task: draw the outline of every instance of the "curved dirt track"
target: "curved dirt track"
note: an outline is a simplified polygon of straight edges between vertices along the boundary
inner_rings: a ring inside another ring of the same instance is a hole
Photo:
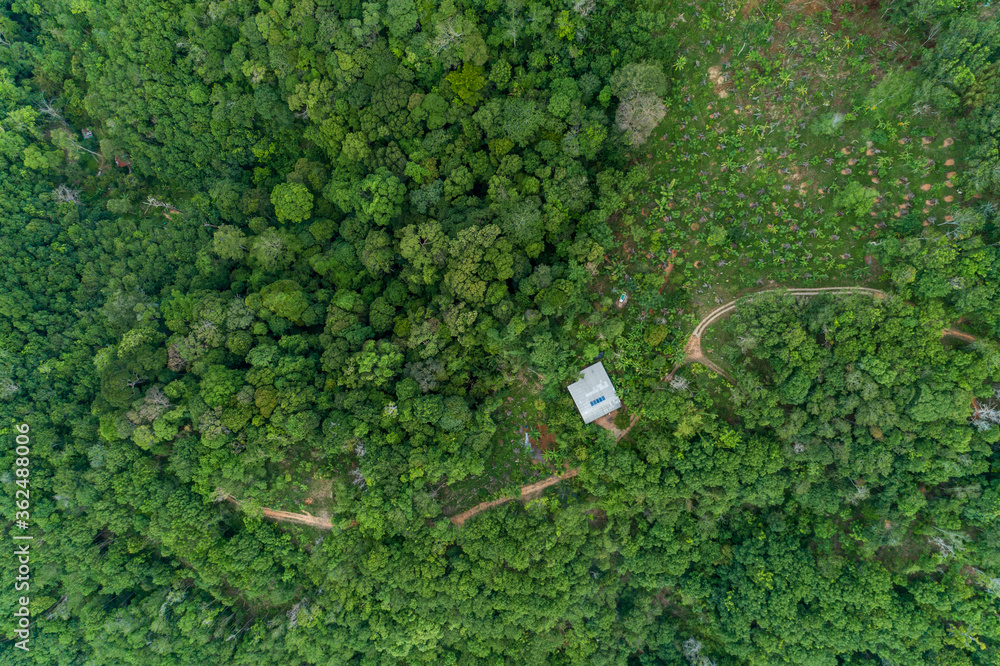
[[[732,378],[721,368],[705,355],[701,347],[701,338],[709,326],[734,311],[739,301],[764,293],[775,291],[782,291],[793,296],[813,296],[825,293],[856,293],[867,294],[883,300],[887,294],[881,290],[863,287],[830,287],[826,288],[802,289],[790,289],[774,288],[751,293],[722,305],[711,312],[702,319],[691,334],[685,346],[685,359],[675,366],[664,380],[669,381],[680,367],[692,363],[699,363],[732,382]],[[975,336],[952,328],[942,330],[941,337],[954,337],[967,342],[975,342]]]
[[[794,288],[790,289],[780,288],[767,289],[742,296],[718,307],[705,316],[694,329],[685,346],[685,357],[683,361],[674,367],[664,380],[670,380],[679,368],[690,363],[698,363],[708,368],[732,382],[732,378],[714,362],[707,358],[701,348],[701,338],[708,327],[720,319],[732,313],[736,308],[739,301],[748,299],[760,294],[775,291],[780,291],[793,296],[812,296],[828,293],[853,293],[868,294],[876,298],[883,299],[886,295],[884,291],[863,287],[828,287],[807,289],[803,288]]]
[[[789,289],[777,288],[764,290],[752,293],[729,302],[717,308],[704,317],[695,329],[691,336],[700,338],[708,327],[717,320],[733,311],[739,301],[754,297],[759,294],[775,291],[781,291],[793,296],[813,296],[828,293],[859,293],[868,294],[880,299],[886,298],[885,292],[876,289],[861,287],[829,287],[825,288],[801,289],[797,288]]]
[[[770,291],[784,291],[794,296],[812,296],[824,293],[866,293],[882,300],[886,295],[884,291],[863,287],[831,287],[810,289],[770,289],[752,293],[720,306],[704,317],[692,333],[685,347],[686,356],[683,362],[674,367],[665,380],[670,380],[679,368],[690,363],[699,363],[732,382],[732,378],[727,373],[704,354],[701,348],[701,337],[710,325],[734,311],[739,301]],[[484,511],[516,499],[527,501],[537,496],[544,490],[564,480],[577,476],[580,468],[576,467],[534,483],[521,486],[519,497],[509,497],[483,502],[448,519],[454,524],[460,526],[468,519]],[[331,519],[313,516],[307,513],[296,513],[261,507],[263,517],[282,522],[303,525],[321,529],[333,529]],[[622,431],[615,427],[611,418],[598,419],[595,424],[612,432],[618,441],[627,435],[638,419],[638,415],[632,415],[629,427]],[[942,330],[941,337],[953,337],[968,342],[975,342],[975,336],[952,328]],[[224,493],[219,496],[241,508],[242,502],[231,495]],[[347,528],[358,526],[356,521],[352,520]]]

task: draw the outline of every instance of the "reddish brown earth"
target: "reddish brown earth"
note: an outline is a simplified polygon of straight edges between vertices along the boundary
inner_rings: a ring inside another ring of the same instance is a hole
[[[261,510],[265,518],[267,518],[281,522],[305,525],[325,529],[332,529],[333,525],[329,518],[317,517],[307,513],[296,513],[271,509],[262,506]],[[222,493],[221,498],[234,504],[238,507],[242,507],[242,502],[227,493]],[[350,527],[357,525],[356,521],[352,521]]]
[[[668,283],[669,278],[672,271],[674,267],[674,263],[670,262],[667,266],[665,272],[663,285],[660,288],[658,293],[662,294]],[[671,253],[672,258],[677,256],[677,250],[672,248]]]
[[[566,479],[574,477],[578,474],[580,468],[574,468],[556,476],[549,477],[541,481],[521,487],[520,500],[527,501],[538,496],[543,490]],[[507,497],[481,503],[461,513],[450,518],[452,523],[461,526],[468,519],[484,511],[516,499],[515,497]]]
[[[533,483],[522,486],[519,497],[509,497],[483,502],[449,519],[453,524],[461,526],[465,521],[482,512],[516,499],[527,501],[540,495],[542,491],[564,480],[575,477],[579,471],[578,467]],[[736,300],[718,308],[705,317],[688,340],[684,364],[695,362],[704,365],[732,382],[732,378],[703,354],[700,342],[701,336],[710,324],[735,310]],[[295,513],[262,507],[261,511],[265,518],[287,523],[304,525],[321,529],[333,529],[333,524],[329,518],[313,516],[308,513]],[[620,429],[614,424],[618,409],[592,422],[613,433],[618,441],[626,436],[639,419],[638,414],[632,414],[628,428]],[[538,426],[540,435],[532,445],[543,452],[549,450],[555,442],[555,437],[542,422]],[[884,298],[884,292],[866,288],[829,288],[812,290],[788,290],[792,292],[807,292],[795,295],[813,295],[822,291],[850,291],[870,293],[878,298]],[[953,329],[944,329],[940,337],[954,337],[967,342],[976,341],[975,336]],[[223,493],[220,497],[241,507],[242,503],[231,495]],[[671,379],[681,364],[667,376],[666,380]],[[356,527],[358,521],[352,520],[347,528]],[[973,398],[973,411],[978,411],[978,405]],[[667,271],[668,276],[673,264],[669,265]]]
[[[638,420],[639,416],[635,413],[631,417],[629,426],[623,430],[618,428],[613,422],[620,410],[615,410],[593,421],[594,424],[611,432],[615,435],[617,441],[625,437]]]
[[[977,339],[973,335],[953,329],[946,329],[942,331],[942,338],[947,337],[954,337],[967,342],[973,342]]]

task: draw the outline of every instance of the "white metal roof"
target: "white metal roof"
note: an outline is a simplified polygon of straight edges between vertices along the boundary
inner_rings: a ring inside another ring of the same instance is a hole
[[[621,407],[621,402],[602,363],[598,362],[583,369],[583,378],[569,386],[568,389],[584,422],[589,423]]]

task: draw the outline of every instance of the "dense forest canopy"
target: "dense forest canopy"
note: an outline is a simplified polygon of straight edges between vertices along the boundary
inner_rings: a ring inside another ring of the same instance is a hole
[[[16,647],[15,623],[5,620],[0,660],[46,664],[995,664],[1000,658],[1000,239],[1000,21],[995,8],[976,2],[689,4],[652,0],[473,0],[357,2],[352,0],[14,0],[0,12],[0,417],[6,536],[32,534],[30,653]],[[601,358],[624,405],[599,427],[583,423],[566,386]],[[789,295],[783,287],[864,284],[880,292]],[[16,499],[31,482],[29,531],[14,523]],[[14,452],[18,427],[30,427],[30,463]],[[23,593],[4,585],[3,608],[15,609]],[[718,307],[721,315],[695,337],[693,325]],[[16,579],[18,561],[3,557],[4,581]]]

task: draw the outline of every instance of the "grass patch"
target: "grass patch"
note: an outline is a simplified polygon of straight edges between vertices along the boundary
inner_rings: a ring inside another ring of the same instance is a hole
[[[915,81],[903,67],[919,45],[876,20],[879,15],[846,5],[830,11],[806,12],[796,3],[782,7],[772,3],[751,10],[769,18],[765,25],[747,21],[744,40],[725,33],[731,19],[718,7],[704,9],[711,21],[679,25],[684,32],[680,56],[674,64],[677,82],[693,82],[675,89],[665,119],[644,147],[633,151],[633,157],[650,165],[652,186],[628,230],[630,239],[652,263],[667,264],[672,249],[679,253],[671,281],[678,280],[689,293],[696,312],[703,313],[748,292],[774,286],[879,285],[879,270],[871,255],[881,235],[948,222],[960,198],[960,155],[951,124],[908,102]]]

